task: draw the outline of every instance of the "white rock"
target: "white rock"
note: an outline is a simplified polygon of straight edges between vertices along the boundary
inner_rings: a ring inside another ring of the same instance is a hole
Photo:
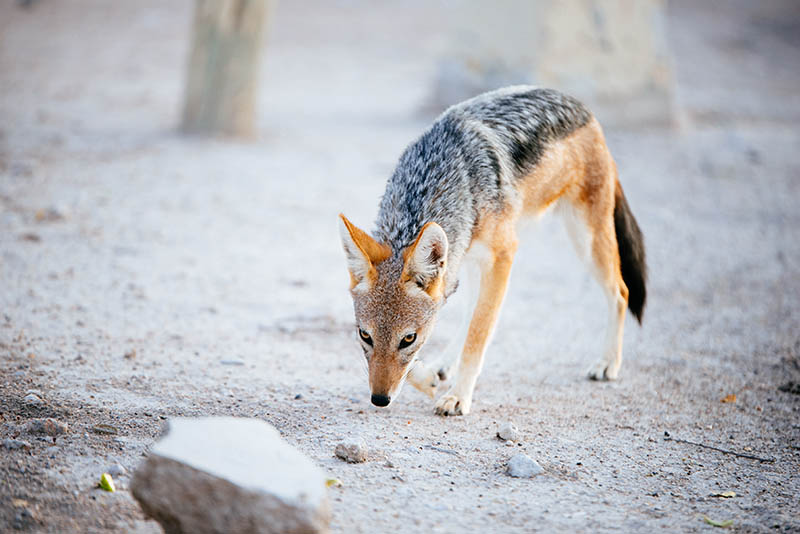
[[[176,418],[168,421],[168,433],[154,445],[148,458],[134,473],[131,489],[145,513],[157,520],[168,533],[248,532],[257,533],[306,532],[310,533],[327,532],[330,515],[324,473],[308,458],[285,442],[274,428],[260,420],[228,417],[209,417],[205,418]]]
[[[503,440],[516,442],[520,441],[520,433],[516,426],[512,422],[507,422],[500,426],[497,432],[497,437]]]
[[[518,478],[530,478],[544,472],[543,468],[534,460],[521,452],[510,459],[507,466],[507,471],[508,475]]]
[[[350,463],[358,463],[366,461],[367,457],[367,449],[365,443],[362,439],[349,439],[337,444],[334,452],[336,456]]]

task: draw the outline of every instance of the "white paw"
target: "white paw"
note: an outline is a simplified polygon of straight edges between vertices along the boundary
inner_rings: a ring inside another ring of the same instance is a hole
[[[409,373],[408,380],[411,385],[431,398],[434,398],[435,394],[440,382],[438,374],[429,368],[421,361],[417,361]]]
[[[602,381],[613,380],[617,378],[620,366],[613,363],[610,363],[604,358],[597,361],[588,371],[588,378],[592,380]]]
[[[460,415],[466,415],[469,413],[471,405],[471,399],[460,398],[458,395],[448,392],[437,401],[435,407],[435,414],[445,416]]]

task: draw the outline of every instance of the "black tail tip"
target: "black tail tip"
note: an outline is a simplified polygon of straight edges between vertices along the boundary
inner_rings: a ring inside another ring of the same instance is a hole
[[[641,326],[643,319],[643,314],[646,301],[646,290],[643,284],[640,287],[633,290],[629,287],[628,308],[636,319]]]
[[[646,289],[647,273],[646,258],[643,235],[631,211],[620,186],[618,184],[615,202],[614,217],[615,228],[619,254],[621,275],[628,290],[628,307],[641,326],[646,299]]]

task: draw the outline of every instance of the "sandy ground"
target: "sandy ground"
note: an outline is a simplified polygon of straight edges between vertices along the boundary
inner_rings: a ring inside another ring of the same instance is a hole
[[[30,450],[0,450],[0,529],[52,532],[159,532],[157,524],[146,520],[127,489],[129,476],[118,477],[120,491],[110,494],[94,489],[101,472],[117,462],[132,471],[157,437],[164,419],[176,415],[239,415],[265,419],[345,486],[330,490],[334,532],[504,532],[707,531],[703,516],[732,521],[738,532],[800,531],[800,396],[778,388],[800,378],[800,161],[799,18],[791,3],[768,2],[755,12],[739,1],[723,11],[672,2],[669,17],[683,130],[607,132],[630,203],[647,238],[650,269],[650,298],[642,329],[629,316],[621,378],[615,383],[589,383],[583,373],[600,352],[606,309],[600,290],[576,260],[559,221],[546,218],[524,232],[507,299],[469,417],[443,419],[432,414],[433,402],[408,387],[388,410],[372,407],[354,333],[345,266],[335,222],[338,211],[369,228],[385,181],[402,149],[429,121],[419,115],[444,37],[435,30],[446,18],[445,7],[383,5],[363,13],[356,2],[317,5],[311,19],[287,1],[279,6],[267,45],[259,139],[249,144],[184,138],[177,133],[191,3],[128,3],[43,1],[27,12],[6,1],[0,10],[0,440],[31,418],[53,417],[69,424],[71,431],[55,440],[28,435]],[[334,444],[348,436],[364,436],[371,450],[368,463],[350,466],[333,457]],[[528,481],[504,475],[507,459],[522,450],[542,464],[546,473]],[[445,309],[438,336],[425,350],[426,359],[436,359],[455,323],[457,310]],[[510,447],[494,437],[499,424],[511,420],[523,431],[523,441]],[[666,435],[766,459],[761,462],[666,439]],[[45,404],[30,407],[22,400],[29,390],[38,390]],[[113,425],[117,434],[96,433],[98,424]]]

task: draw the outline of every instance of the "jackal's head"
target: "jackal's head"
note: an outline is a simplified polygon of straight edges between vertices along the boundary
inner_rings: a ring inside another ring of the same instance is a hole
[[[447,248],[447,235],[437,223],[429,222],[421,230],[414,243],[401,250],[392,250],[352,224],[342,215],[340,219],[340,230],[351,278],[350,288],[354,303],[357,336],[368,362],[369,378],[373,404],[386,407],[399,391],[417,353],[431,333],[437,313],[443,301]]]

